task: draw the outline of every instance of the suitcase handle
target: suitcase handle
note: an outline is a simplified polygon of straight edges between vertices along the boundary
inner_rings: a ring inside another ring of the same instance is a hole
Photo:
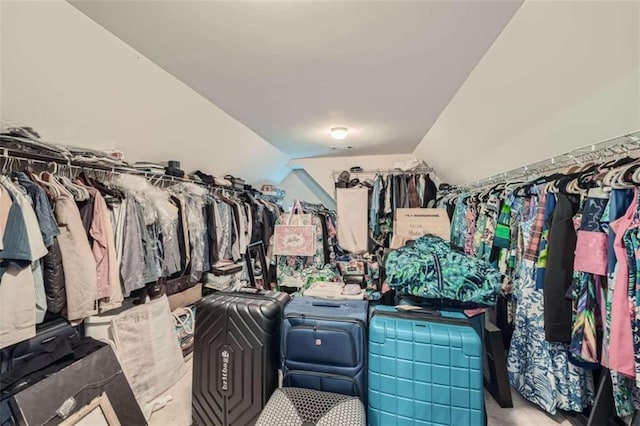
[[[339,308],[344,305],[342,304],[329,302],[327,301],[313,301],[311,306],[326,307]]]
[[[243,287],[236,290],[235,291],[239,293],[254,294],[258,294],[265,293],[267,292],[263,290],[255,287]]]
[[[441,316],[441,312],[438,310],[430,308],[426,308],[422,307],[415,309],[403,309],[397,306],[396,307],[396,311],[399,312],[411,314],[412,313],[420,314],[422,315]],[[409,305],[401,305],[404,306],[411,306]]]

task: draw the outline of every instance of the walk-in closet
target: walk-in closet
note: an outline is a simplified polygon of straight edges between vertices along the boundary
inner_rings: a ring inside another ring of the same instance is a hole
[[[424,1],[0,0],[0,426],[630,426],[640,424],[640,1],[434,0]]]

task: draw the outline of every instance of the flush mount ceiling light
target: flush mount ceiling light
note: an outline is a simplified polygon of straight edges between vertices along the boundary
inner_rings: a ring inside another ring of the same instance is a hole
[[[346,138],[348,134],[348,128],[346,127],[332,127],[330,131],[332,137],[337,140],[341,140]]]

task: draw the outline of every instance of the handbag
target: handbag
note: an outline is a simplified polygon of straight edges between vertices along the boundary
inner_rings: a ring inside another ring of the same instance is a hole
[[[487,262],[456,251],[451,248],[449,243],[436,236],[428,235],[419,238],[412,244],[401,248],[390,253],[386,262],[386,275],[389,286],[402,294],[406,294],[447,304],[451,302],[460,306],[494,306],[502,287],[501,273]]]
[[[279,224],[275,225],[274,234],[274,239],[273,254],[280,256],[313,256],[315,252],[315,228],[311,223],[311,215],[303,212],[300,202],[296,200],[288,217],[286,224]],[[296,224],[292,224],[294,216]]]

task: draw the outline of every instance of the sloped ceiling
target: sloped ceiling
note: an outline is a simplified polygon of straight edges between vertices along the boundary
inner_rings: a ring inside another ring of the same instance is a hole
[[[32,126],[48,141],[97,148],[117,148],[123,150],[128,161],[148,160],[152,161],[181,160],[183,169],[189,172],[197,169],[223,176],[228,173],[242,177],[254,184],[267,181],[278,184],[288,173],[288,157],[245,126],[140,54],[66,2],[53,0],[44,2],[20,2],[0,1],[1,22],[0,29],[1,74],[0,113],[3,125]]]
[[[433,165],[440,177],[453,183],[465,183],[558,155],[571,150],[640,130],[640,1],[593,2],[589,1],[549,2],[527,1],[504,30],[413,153]]]
[[[349,126],[351,134],[345,143],[354,147],[348,155],[411,153],[521,4],[517,1],[334,2],[178,1],[94,1],[70,1],[78,9],[288,155],[294,158],[332,154],[331,146],[338,145],[329,137],[329,128],[339,125]]]
[[[185,169],[244,176],[249,182],[280,182],[292,167],[302,168],[331,195],[331,171],[355,165],[389,168],[395,160],[389,155],[294,160],[271,144],[280,144],[294,156],[327,152],[326,128],[334,124],[347,124],[355,130],[348,141],[368,152],[394,152],[428,161],[445,181],[462,183],[640,129],[640,3],[619,1],[599,2],[527,2],[518,9],[520,2],[468,2],[463,10],[453,6],[461,2],[366,2],[373,12],[358,11],[358,3],[180,2],[186,9],[224,7],[228,17],[190,14],[197,38],[179,15],[162,29],[153,24],[157,14],[164,19],[176,2],[84,2],[73,5],[55,0],[44,2],[0,2],[2,78],[0,113],[2,124],[32,125],[50,140],[100,148],[122,148],[130,160],[182,160]],[[121,19],[128,31],[133,31],[129,11],[138,13],[136,37],[149,44],[145,34],[156,38],[155,49],[168,56],[173,50],[191,50],[179,44],[182,34],[167,40],[161,33],[173,34],[174,25],[199,40],[195,54],[181,51],[174,54],[190,68],[206,70],[207,90],[236,78],[234,97],[226,86],[219,90],[239,108],[246,104],[276,138],[264,140],[262,131],[249,125],[188,83],[180,82],[171,68],[162,68],[75,8],[106,15],[105,20]],[[357,123],[376,123],[374,133],[358,135]],[[416,50],[429,57],[429,63],[416,64]],[[213,18],[224,32],[201,24]],[[247,62],[250,52],[264,60],[259,63]],[[202,54],[203,40],[212,42]],[[147,7],[149,12],[142,17],[138,9]],[[301,120],[307,114],[316,114],[312,120]],[[279,14],[269,12],[270,7],[279,8]],[[299,22],[288,22],[299,13]],[[256,46],[269,52],[261,55]]]

